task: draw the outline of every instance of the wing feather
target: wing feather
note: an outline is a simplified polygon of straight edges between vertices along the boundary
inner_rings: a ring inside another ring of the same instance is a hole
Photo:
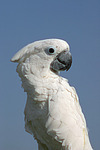
[[[57,141],[61,142],[63,147],[67,148],[70,147],[74,150],[80,150],[86,143],[86,141],[88,138],[86,140],[85,136],[89,137],[88,136],[86,125],[86,122],[79,103],[78,97],[74,88],[70,86],[69,85],[66,81],[62,80],[59,89],[57,93],[52,99],[50,103],[50,111],[47,123],[46,122],[46,127],[49,135],[56,139]],[[77,140],[79,144],[77,146]]]

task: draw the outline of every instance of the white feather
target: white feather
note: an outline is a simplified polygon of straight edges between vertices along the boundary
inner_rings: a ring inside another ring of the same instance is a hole
[[[50,65],[53,60],[56,56],[58,54],[64,50],[67,49],[69,50],[69,46],[66,41],[55,39],[50,39],[46,40],[39,41],[32,43],[25,47],[16,54],[11,60],[12,61],[17,62],[19,63],[17,69],[17,71],[22,81],[22,85],[24,89],[27,94],[27,101],[25,109],[25,125],[26,131],[32,134],[37,141],[39,146],[39,150],[92,150],[92,148],[90,144],[86,125],[86,122],[79,103],[78,97],[74,88],[70,86],[67,80],[61,77],[50,70]],[[48,55],[44,52],[47,47],[52,46],[56,47],[56,54],[52,55],[53,56]]]

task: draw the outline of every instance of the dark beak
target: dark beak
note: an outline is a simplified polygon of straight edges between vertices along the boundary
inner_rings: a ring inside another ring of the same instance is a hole
[[[68,71],[71,66],[72,62],[72,57],[70,52],[66,50],[63,51],[57,55],[53,62],[51,64],[51,70],[56,71],[64,71],[64,70]]]

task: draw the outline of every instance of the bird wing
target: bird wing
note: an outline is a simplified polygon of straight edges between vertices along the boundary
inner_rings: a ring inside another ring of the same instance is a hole
[[[69,85],[65,80],[62,80],[60,83],[58,90],[56,94],[49,100],[50,105],[49,112],[49,116],[46,125],[47,130],[49,135],[56,139],[57,141],[61,142],[63,147],[68,148],[72,148],[72,150],[79,150],[83,148],[84,149],[86,143],[86,139],[88,136],[86,125],[86,122],[79,103],[78,97],[74,88],[70,86]],[[78,140],[78,144],[76,144],[77,142]]]

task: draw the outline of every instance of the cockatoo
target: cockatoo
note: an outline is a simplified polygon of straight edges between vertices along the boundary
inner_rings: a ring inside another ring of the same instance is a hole
[[[68,70],[71,66],[72,62],[72,57],[70,52],[68,43],[66,41],[59,39],[45,39],[47,40],[42,40],[34,42],[26,46],[19,51],[15,55],[11,60],[13,62],[18,62],[17,71],[22,82],[22,86],[27,94],[27,100],[24,113],[25,115],[25,127],[26,131],[33,135],[37,141],[39,150],[93,150],[90,143],[85,119],[80,106],[78,97],[74,88],[75,87],[71,87],[66,79],[61,77],[59,74],[60,71]]]

